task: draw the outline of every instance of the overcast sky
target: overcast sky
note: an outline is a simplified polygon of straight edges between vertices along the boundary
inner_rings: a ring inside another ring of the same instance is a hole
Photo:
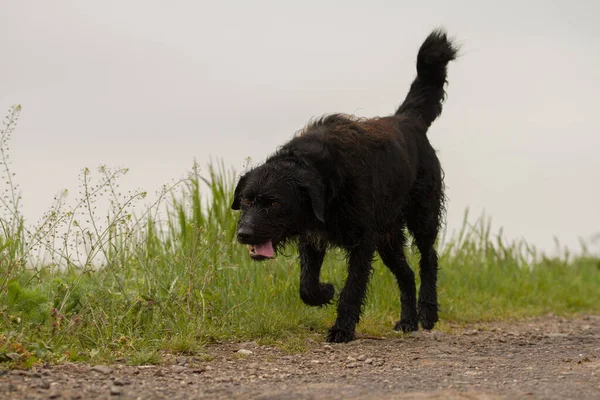
[[[84,167],[95,168],[100,164],[129,167],[131,171],[124,184],[152,191],[189,171],[195,158],[204,166],[212,156],[241,171],[246,156],[260,162],[310,118],[334,111],[367,116],[391,114],[403,99],[414,76],[416,51],[430,30],[441,25],[462,44],[462,57],[449,66],[448,97],[442,114],[429,131],[430,140],[438,151],[446,173],[449,201],[448,228],[457,229],[468,206],[474,217],[485,211],[509,238],[521,237],[552,251],[554,235],[566,244],[577,247],[578,237],[587,239],[600,231],[600,30],[598,1],[311,1],[219,1],[148,0],[58,1],[3,0],[0,15],[0,112],[19,102],[24,107],[11,147],[13,166],[22,189],[24,214],[32,223],[49,207],[54,194],[64,187],[76,193],[78,172]]]

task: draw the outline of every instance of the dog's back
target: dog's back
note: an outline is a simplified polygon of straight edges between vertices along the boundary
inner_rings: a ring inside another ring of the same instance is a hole
[[[437,193],[434,197],[442,197],[442,187],[440,164],[426,135],[429,126],[441,114],[445,91],[447,63],[456,57],[456,49],[442,32],[436,30],[429,35],[420,47],[417,57],[417,74],[404,101],[393,116],[370,118],[358,118],[342,114],[329,115],[311,123],[297,133],[296,137],[282,147],[276,156],[295,154],[308,159],[311,166],[328,179],[330,191],[328,198],[337,198],[336,206],[329,210],[330,219],[347,219],[352,211],[361,214],[353,216],[354,221],[363,221],[379,232],[387,230],[390,223],[394,223],[412,201],[424,201],[419,194],[422,187],[428,187]],[[339,225],[343,221],[336,221],[334,225]]]

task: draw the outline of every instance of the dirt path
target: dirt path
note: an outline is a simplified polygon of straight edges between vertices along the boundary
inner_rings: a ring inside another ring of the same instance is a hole
[[[133,367],[120,365],[107,367],[70,364],[29,371],[2,372],[0,378],[0,398],[17,399],[188,399],[192,398],[211,399],[486,399],[509,398],[546,399],[600,399],[600,316],[588,316],[573,320],[548,316],[514,324],[502,323],[480,324],[458,329],[456,333],[421,332],[408,338],[399,337],[385,340],[363,338],[344,345],[312,343],[308,352],[300,355],[288,355],[276,349],[251,343],[218,345],[208,349],[214,359],[208,361],[193,357],[167,357],[165,365]]]

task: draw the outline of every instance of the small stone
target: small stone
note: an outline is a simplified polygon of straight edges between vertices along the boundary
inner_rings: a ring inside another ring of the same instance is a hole
[[[183,366],[179,365],[174,365],[170,368],[172,372],[177,373],[181,373],[187,370],[187,368]]]
[[[568,334],[560,333],[547,333],[545,336],[549,338],[561,338],[568,337]]]
[[[372,364],[374,360],[372,358],[368,358],[363,361],[367,364]]]
[[[323,347],[324,349],[329,351],[333,351],[333,347],[330,345],[324,345]]]
[[[245,349],[241,349],[236,352],[239,354],[246,355],[250,355],[254,353],[250,350]]]
[[[95,366],[90,370],[101,373],[106,375],[111,373],[112,371],[111,367],[99,365],[97,366]]]
[[[114,385],[117,386],[123,386],[131,383],[129,382],[131,381],[121,378],[115,378],[113,382]]]
[[[356,358],[352,356],[348,356],[347,359],[347,360],[353,362],[351,361],[356,361]]]
[[[58,392],[54,392],[49,395],[50,400],[51,399],[55,399],[60,397],[62,395]]]
[[[206,368],[201,367],[199,368],[192,369],[192,373],[196,374],[200,374],[206,371]]]
[[[155,372],[155,376],[161,377],[165,375],[163,370],[160,369]]]
[[[355,368],[360,366],[361,364],[358,362],[351,362],[347,364],[347,368]]]
[[[365,356],[367,355],[362,354],[360,355],[356,358],[358,362],[359,361],[365,361],[367,357]]]
[[[110,394],[113,395],[120,395],[121,393],[121,388],[117,387],[119,386],[112,385],[110,389]]]
[[[318,364],[321,362],[318,360],[311,360],[310,363],[314,364]]]
[[[479,375],[483,373],[480,371],[467,371],[463,373],[465,374],[463,375]]]
[[[12,373],[10,374],[17,376],[28,376],[29,374],[29,372],[28,371],[20,370],[14,370],[10,372]]]
[[[50,389],[51,386],[49,382],[47,381],[40,381],[39,387],[43,389]]]

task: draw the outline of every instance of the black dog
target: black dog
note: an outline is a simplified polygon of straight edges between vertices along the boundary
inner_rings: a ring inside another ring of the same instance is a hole
[[[434,245],[445,209],[441,166],[426,134],[431,123],[441,114],[445,91],[447,63],[456,58],[457,50],[442,30],[434,30],[421,45],[417,58],[417,74],[404,101],[393,116],[368,119],[360,119],[340,114],[330,115],[309,124],[261,165],[244,174],[235,188],[232,210],[242,210],[237,227],[237,240],[249,246],[251,257],[256,260],[270,259],[289,240],[297,240],[301,270],[300,295],[305,304],[319,306],[330,303],[334,295],[333,285],[319,282],[321,266],[328,246],[346,249],[348,261],[348,276],[340,295],[335,325],[328,332],[328,342],[347,342],[355,339],[355,329],[361,314],[375,250],[396,277],[401,294],[401,317],[394,330],[417,331],[419,321],[424,329],[431,330],[439,319],[436,287],[438,264]],[[411,232],[421,255],[420,266],[421,284],[417,308],[415,277],[405,258],[405,226]]]

